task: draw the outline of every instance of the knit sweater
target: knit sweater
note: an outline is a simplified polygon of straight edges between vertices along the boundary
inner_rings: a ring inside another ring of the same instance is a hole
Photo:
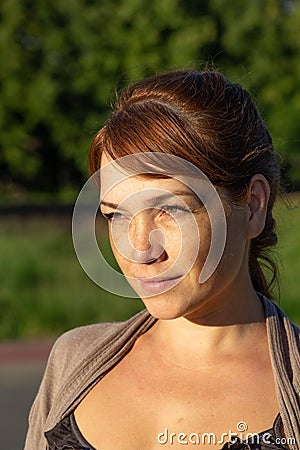
[[[146,309],[124,322],[103,323],[77,328],[62,335],[56,342],[51,351],[43,379],[29,415],[29,426],[24,450],[47,450],[47,444],[44,433],[52,428],[72,411],[103,376],[117,364],[129,351],[138,337],[147,331],[156,321]],[[272,365],[278,401],[286,437],[294,439],[296,443],[289,446],[293,450],[300,449],[300,329],[290,322],[285,313],[274,303],[265,297],[261,296],[264,307],[269,349]]]

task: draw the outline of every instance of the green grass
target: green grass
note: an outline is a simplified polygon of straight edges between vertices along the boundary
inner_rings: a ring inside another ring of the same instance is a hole
[[[58,334],[73,327],[99,321],[124,320],[143,308],[142,301],[135,299],[120,298],[105,291],[94,284],[83,271],[76,258],[72,243],[70,221],[56,218],[2,218],[0,220],[0,269],[1,273],[0,294],[0,339],[49,336]],[[299,289],[300,255],[300,208],[288,209],[281,205],[276,210],[279,235],[278,251],[282,261],[281,274],[281,297],[280,304],[296,323],[300,323]],[[110,258],[107,242],[105,241],[100,245],[106,255]]]
[[[76,326],[99,321],[124,320],[142,308],[142,302],[137,299],[120,298],[101,289],[90,280],[81,268],[74,252],[71,235],[70,224],[56,219],[19,219],[0,220],[0,269],[1,273],[0,294],[0,306],[2,313],[0,319],[0,339],[56,335],[63,331]]]

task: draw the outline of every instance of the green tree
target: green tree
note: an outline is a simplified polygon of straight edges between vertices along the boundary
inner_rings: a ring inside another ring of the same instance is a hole
[[[297,1],[259,0],[245,0],[242,4],[233,0],[130,0],[72,0],[59,2],[55,0],[2,0],[0,7],[2,22],[0,33],[0,158],[1,184],[55,192],[72,184],[80,185],[87,173],[86,159],[88,147],[93,135],[105,119],[115,87],[159,71],[190,66],[198,68],[203,60],[213,62],[233,80],[240,82],[253,92],[273,135],[276,147],[289,159],[294,180],[300,180],[298,143],[300,139],[299,117],[300,103],[299,79],[300,75],[300,42],[297,38],[300,24],[300,7]]]

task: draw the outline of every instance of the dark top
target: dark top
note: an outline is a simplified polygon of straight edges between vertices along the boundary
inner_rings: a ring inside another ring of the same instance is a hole
[[[49,450],[96,450],[85,440],[78,427],[73,412],[61,421],[51,430],[45,433],[46,438],[49,446]],[[246,441],[242,441],[238,438],[233,438],[236,442],[231,441],[224,444],[221,450],[289,450],[282,444],[285,440],[281,433],[280,428],[282,423],[280,415],[279,413],[275,420],[272,428],[261,432]],[[122,450],[121,443],[120,446],[118,450]]]

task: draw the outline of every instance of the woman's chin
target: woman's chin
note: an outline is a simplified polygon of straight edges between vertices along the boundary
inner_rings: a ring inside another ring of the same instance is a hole
[[[141,297],[142,300],[149,313],[154,317],[158,319],[165,320],[169,320],[176,319],[183,316],[186,312],[184,306],[179,304],[173,297],[165,293],[160,295],[153,296]]]
[[[143,302],[150,314],[157,319],[168,320],[176,319],[187,315],[190,311],[192,304],[191,288],[189,287],[188,293],[185,285],[180,282],[185,281],[181,279],[163,286],[153,283],[149,283],[145,286],[136,280],[131,280],[131,285]]]

